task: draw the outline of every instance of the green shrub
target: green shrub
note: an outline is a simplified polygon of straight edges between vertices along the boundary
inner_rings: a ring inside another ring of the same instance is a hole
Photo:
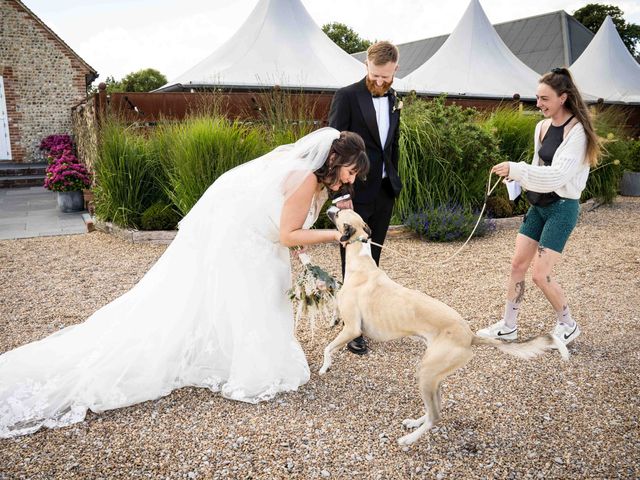
[[[326,213],[327,209],[332,206],[330,198],[323,206],[317,220],[314,225],[314,228],[321,229],[334,229],[336,228]]]
[[[267,136],[267,140],[271,149],[281,145],[291,144],[322,125],[314,119],[318,118],[318,96],[300,91],[292,91],[273,88],[256,94],[253,98],[258,125],[264,125]]]
[[[249,160],[259,157],[268,151],[269,147],[265,139],[264,129],[257,127],[252,127],[236,122],[231,122],[221,117],[207,117],[203,116],[190,118],[179,124],[173,126],[163,134],[171,133],[171,140],[158,141],[162,144],[166,141],[165,165],[168,179],[166,194],[173,203],[180,214],[185,216],[210,185],[223,173]]]
[[[622,166],[624,170],[635,172],[640,172],[640,138],[636,139],[630,139],[628,142],[628,150],[629,154],[626,162]]]
[[[100,218],[127,227],[139,227],[141,214],[151,205],[163,196],[162,185],[156,183],[158,164],[150,157],[147,142],[143,135],[115,120],[105,122],[102,128],[98,160],[95,165],[96,183],[95,193],[96,213]]]
[[[518,215],[522,215],[526,213],[530,207],[530,205],[524,194],[520,194],[515,200],[511,202],[513,210],[513,214],[514,216]]]
[[[172,207],[161,202],[156,202],[144,211],[141,217],[141,228],[144,230],[174,230],[181,217],[172,209]]]
[[[515,162],[523,161],[530,162],[533,156],[535,128],[537,123],[542,119],[542,116],[533,112],[528,112],[524,113],[512,108],[503,108],[496,109],[484,121],[485,127],[498,139],[500,151],[507,160]]]
[[[621,170],[618,165],[610,164],[604,164],[596,170],[592,171],[589,176],[586,186],[581,195],[581,201],[585,201],[592,198],[596,199],[602,203],[611,203],[618,193],[618,186],[621,176]]]
[[[395,217],[402,219],[413,212],[420,211],[428,205],[445,204],[455,202],[469,208],[477,208],[483,204],[488,174],[491,166],[504,159],[498,149],[497,140],[476,121],[477,110],[459,107],[455,105],[446,106],[443,97],[428,101],[409,97],[405,101],[405,106],[401,115],[400,156],[399,171],[404,187],[396,203]]]
[[[626,113],[611,108],[597,114],[594,118],[594,127],[597,134],[601,137],[603,149],[599,165],[591,170],[585,189],[580,197],[583,202],[593,197],[603,203],[611,203],[616,196],[623,171],[623,165],[627,164],[630,153],[629,144],[626,140],[627,134],[625,129],[626,121]]]
[[[300,123],[281,124],[277,126],[272,126],[269,131],[268,137],[267,137],[270,148],[273,149],[279,146],[295,143],[296,141],[319,127],[319,126],[312,123],[300,122]]]
[[[442,204],[435,206],[428,206],[419,212],[409,215],[406,221],[406,225],[414,230],[422,237],[433,241],[444,242],[467,238],[471,233],[478,219],[479,212],[474,212],[459,205],[451,204]],[[495,229],[495,221],[488,219],[482,219],[473,235],[476,236],[482,236]]]
[[[509,217],[513,215],[513,206],[511,202],[506,198],[502,196],[497,195],[491,197],[487,199],[487,213],[495,218],[502,218]]]
[[[140,228],[142,213],[157,202],[167,205],[172,204],[174,211],[183,216],[187,213],[211,184],[223,173],[247,161],[258,157],[280,144],[291,143],[319,126],[304,120],[288,122],[281,121],[273,125],[232,122],[220,116],[199,115],[187,119],[180,123],[162,122],[152,130],[143,132],[116,120],[109,121],[103,126],[100,153],[100,159],[97,165],[96,212],[102,218],[124,226]]]
[[[172,203],[167,193],[170,188],[170,179],[169,174],[172,168],[171,158],[169,152],[175,141],[178,130],[176,123],[168,121],[162,121],[157,124],[147,137],[147,147],[149,154],[150,161],[154,167],[155,183],[162,187],[163,198],[159,200],[166,204]]]
[[[611,203],[618,193],[618,188],[623,171],[622,165],[626,164],[629,154],[629,146],[627,142],[623,140],[615,138],[614,133],[609,133],[607,137],[603,141],[603,146],[602,155],[598,166],[591,170],[586,186],[581,196],[582,201],[594,198],[603,203]]]

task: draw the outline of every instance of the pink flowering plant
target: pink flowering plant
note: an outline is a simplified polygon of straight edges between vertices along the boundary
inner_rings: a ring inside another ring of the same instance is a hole
[[[91,187],[91,177],[85,166],[78,161],[77,157],[70,152],[65,152],[60,157],[56,158],[51,157],[50,163],[47,169],[44,183],[44,187],[50,190],[61,192],[80,190]]]
[[[46,175],[44,183],[44,187],[50,190],[61,192],[82,190],[91,186],[91,176],[84,165],[80,162],[74,153],[74,144],[70,135],[66,134],[58,134],[45,137],[40,144],[40,149],[47,154],[49,165],[46,171]]]
[[[46,154],[50,163],[55,159],[61,157],[66,152],[73,152],[74,148],[72,138],[67,134],[57,134],[55,135],[49,135],[42,140],[40,144],[40,150],[44,151]]]

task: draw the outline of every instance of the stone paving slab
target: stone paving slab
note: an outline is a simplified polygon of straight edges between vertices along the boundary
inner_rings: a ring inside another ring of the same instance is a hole
[[[63,213],[58,209],[57,204],[56,194],[40,186],[34,187],[0,189],[0,240],[76,234],[86,233],[87,229],[82,215],[84,212]]]
[[[25,187],[9,189],[5,189],[0,192],[0,197],[11,197],[22,196],[29,197],[30,199],[39,197],[44,198],[53,196],[55,199],[55,194],[41,186],[36,186],[32,187]]]

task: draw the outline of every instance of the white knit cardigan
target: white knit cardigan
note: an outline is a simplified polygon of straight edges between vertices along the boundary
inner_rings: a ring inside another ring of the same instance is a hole
[[[582,123],[577,123],[572,127],[556,151],[550,166],[545,166],[537,154],[541,146],[540,139],[540,132],[543,121],[538,122],[535,130],[534,155],[531,164],[524,162],[510,162],[509,179],[518,181],[525,189],[539,193],[556,192],[560,197],[572,199],[579,199],[586,185],[590,169],[586,156],[587,139]]]

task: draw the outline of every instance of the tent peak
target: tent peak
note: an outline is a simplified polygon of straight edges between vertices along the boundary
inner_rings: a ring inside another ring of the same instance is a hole
[[[589,45],[578,59],[571,65],[570,69],[575,80],[580,89],[606,101],[612,102],[640,103],[640,66],[623,42],[611,17],[607,16]]]
[[[300,0],[260,0],[235,34],[225,43],[202,61],[159,90],[167,90],[179,84],[218,87],[251,87],[262,88],[277,85],[289,88],[336,89],[361,79],[365,73],[365,66],[345,52],[327,37],[314,21]]]
[[[517,93],[523,98],[532,98],[537,84],[538,74],[521,62],[508,48],[497,33],[486,15],[479,0],[470,0],[464,13],[453,31],[437,52],[421,66],[404,78],[408,88],[412,88],[419,92],[440,92],[454,95],[511,98]]]

